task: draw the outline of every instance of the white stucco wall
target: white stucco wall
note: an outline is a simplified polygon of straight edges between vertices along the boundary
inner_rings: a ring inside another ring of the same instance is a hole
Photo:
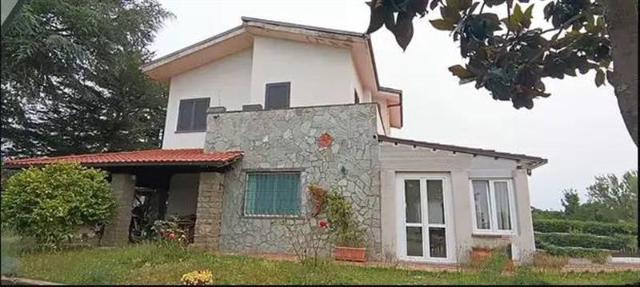
[[[199,173],[185,173],[181,174],[175,174],[171,177],[168,198],[167,211],[167,215],[178,215],[183,216],[185,215],[196,214],[199,180]]]
[[[163,149],[178,148],[204,148],[205,132],[176,133],[179,104],[181,99],[210,97],[210,106],[224,106],[229,110],[240,110],[242,105],[250,103],[250,94],[252,59],[253,53],[252,49],[247,49],[241,52],[234,54],[171,78],[169,95],[163,141]]]
[[[280,39],[261,37],[255,37],[253,52],[253,66],[251,80],[251,103],[264,105],[265,95],[265,87],[266,83],[291,82],[290,106],[294,107],[299,106],[309,106],[353,103],[354,71],[350,50],[322,45],[304,43]]]
[[[397,194],[402,191],[396,190],[396,173],[407,172],[438,173],[447,173],[450,178],[450,189],[452,193],[453,217],[451,221],[454,225],[456,246],[456,257],[458,261],[465,261],[471,246],[491,247],[511,242],[515,260],[528,260],[525,256],[530,255],[535,250],[531,217],[529,194],[526,171],[516,169],[516,161],[482,156],[474,156],[468,154],[458,153],[454,154],[450,151],[432,151],[432,149],[408,146],[400,144],[396,146],[389,143],[382,143],[380,147],[381,175],[381,217],[383,250],[388,258],[396,258],[396,253],[397,228],[400,223],[397,217],[396,204]],[[516,233],[508,237],[492,237],[472,235],[473,225],[472,213],[474,209],[471,198],[470,180],[474,178],[511,178],[515,197],[515,219]]]
[[[290,103],[292,107],[325,105],[346,104],[354,103],[354,89],[358,93],[361,103],[374,101],[370,91],[363,88],[353,61],[351,51],[346,48],[331,47],[326,45],[304,43],[281,39],[256,36],[252,47],[243,51],[223,58],[171,78],[163,142],[163,149],[180,148],[200,148],[204,146],[205,132],[176,132],[179,103],[182,99],[209,97],[211,106],[225,106],[228,111],[241,110],[243,104],[260,104],[264,107],[266,84],[280,82],[291,82]],[[381,116],[378,133],[389,134],[388,110],[385,101],[379,102]]]

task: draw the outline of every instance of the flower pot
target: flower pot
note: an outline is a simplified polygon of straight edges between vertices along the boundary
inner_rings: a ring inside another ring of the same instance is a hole
[[[336,260],[349,261],[362,262],[366,262],[366,248],[341,247],[335,247],[334,252],[334,256]]]
[[[487,248],[473,247],[472,250],[471,256],[471,260],[474,262],[481,262],[487,260],[491,255],[491,250]]]

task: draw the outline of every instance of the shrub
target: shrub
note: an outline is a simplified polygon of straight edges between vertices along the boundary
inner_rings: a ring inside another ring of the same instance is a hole
[[[326,190],[318,185],[312,184],[307,188],[308,196],[306,202],[305,208],[308,212],[300,218],[286,218],[277,223],[285,229],[284,237],[300,263],[316,266],[321,262],[320,257],[322,252],[327,249],[331,234],[328,231],[328,225],[327,220],[323,219],[325,207],[323,203],[325,200]]]
[[[330,229],[335,238],[336,243],[338,246],[351,247],[363,247],[365,244],[364,239],[365,235],[364,230],[359,227],[357,222],[354,217],[352,206],[338,191],[332,191],[327,197],[327,207],[326,211]]]
[[[544,250],[550,255],[571,257],[578,258],[583,258],[590,259],[597,263],[605,263],[607,259],[610,255],[610,250],[600,249],[594,248],[572,247],[562,247],[551,244],[546,243],[536,240],[536,247]]]
[[[106,224],[115,213],[116,202],[112,195],[104,171],[82,167],[77,164],[55,164],[40,168],[32,168],[19,172],[7,180],[6,189],[3,193],[2,200],[2,217],[5,224],[22,236],[35,238],[38,243],[47,247],[59,247],[63,240],[70,237],[79,226],[87,225]]]
[[[185,285],[207,285],[213,283],[213,276],[211,271],[207,270],[202,270],[204,271],[195,271],[188,273],[184,274],[181,279],[182,283]]]
[[[633,235],[637,234],[637,229],[635,225],[630,223],[605,223],[590,221],[560,220],[556,219],[537,219],[533,221],[533,227],[535,231],[545,233],[555,232],[564,233],[588,233],[598,235],[610,236],[614,234],[624,234]]]
[[[613,250],[620,250],[626,247],[628,238],[624,238],[619,236],[603,236],[581,233],[540,233],[536,232],[535,237],[540,241],[561,247],[576,247],[593,248]]]

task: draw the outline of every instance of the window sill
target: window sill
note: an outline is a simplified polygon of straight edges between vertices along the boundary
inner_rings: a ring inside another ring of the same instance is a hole
[[[304,218],[300,215],[244,215],[240,218],[245,219],[272,219],[270,220],[279,219],[302,219]]]
[[[206,129],[202,130],[177,130],[174,132],[175,134],[188,133],[199,133],[206,132]]]
[[[472,231],[472,237],[494,238],[503,238],[508,239],[514,236],[515,234],[512,232],[507,233],[489,232],[478,231],[474,231],[473,233]]]

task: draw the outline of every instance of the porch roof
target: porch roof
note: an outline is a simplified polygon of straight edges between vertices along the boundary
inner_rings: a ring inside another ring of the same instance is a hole
[[[205,166],[222,167],[230,164],[243,157],[243,151],[218,151],[206,152],[202,149],[155,149],[151,150],[130,151],[122,152],[113,152],[49,157],[42,157],[18,159],[9,160],[5,162],[5,168],[23,168],[50,164],[60,162],[71,162],[78,163],[85,166],[103,167],[144,166],[191,166],[196,165]]]

